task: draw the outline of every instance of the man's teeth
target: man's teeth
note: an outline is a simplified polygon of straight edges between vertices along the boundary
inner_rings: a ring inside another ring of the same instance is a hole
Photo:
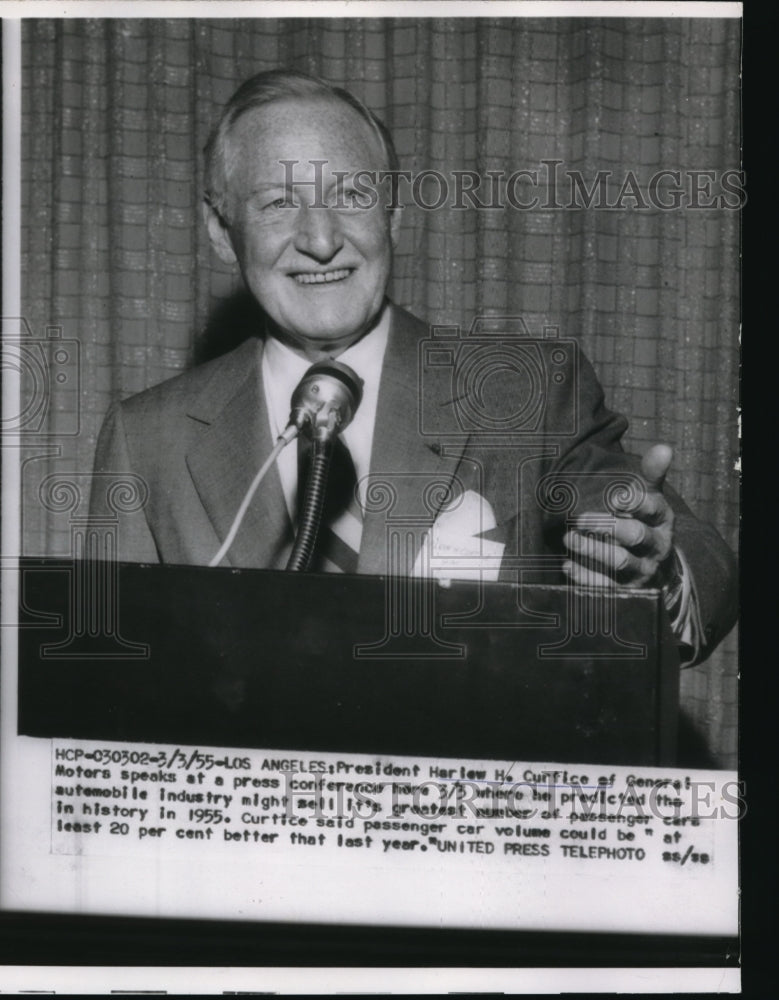
[[[306,273],[298,273],[293,276],[295,281],[302,284],[325,283],[330,283],[342,280],[350,275],[352,269],[341,269],[328,272]]]

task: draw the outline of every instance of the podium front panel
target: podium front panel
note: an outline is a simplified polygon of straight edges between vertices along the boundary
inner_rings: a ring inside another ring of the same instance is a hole
[[[371,577],[25,559],[20,565],[19,730],[22,735],[194,745],[448,757],[651,765],[674,763],[678,702],[678,660],[658,591],[589,592],[568,587],[469,582],[439,583]]]

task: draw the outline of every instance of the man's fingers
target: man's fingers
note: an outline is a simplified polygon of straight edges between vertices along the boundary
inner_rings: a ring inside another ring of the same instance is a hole
[[[670,506],[661,492],[655,492],[649,491],[644,497],[637,507],[630,512],[630,516],[644,522],[649,525],[659,525],[673,515]]]
[[[654,489],[648,489],[638,503],[627,505],[622,508],[623,513],[619,509],[615,513],[615,517],[624,517],[638,519],[650,525],[659,525],[671,517],[672,511],[662,492]]]
[[[661,444],[655,444],[648,449],[641,460],[641,474],[650,486],[657,490],[661,490],[667,473],[673,458],[673,452],[669,445]]]
[[[576,529],[586,533],[591,533],[607,539],[615,536],[618,543],[630,548],[650,551],[658,545],[662,548],[662,543],[655,535],[653,528],[666,525],[672,529],[674,518],[673,510],[660,492],[647,495],[637,508],[624,514],[611,516],[592,512],[586,512],[577,516],[575,520]]]
[[[576,520],[576,528],[584,534],[594,534],[606,542],[611,542],[632,550],[637,554],[648,554],[653,552],[657,546],[653,531],[649,524],[634,517],[614,517],[604,521],[604,516],[591,513],[587,513],[579,516]]]
[[[621,546],[608,543],[596,537],[582,534],[576,531],[566,532],[563,540],[565,545],[578,562],[591,571],[604,574],[613,580],[629,580],[640,571],[640,560]]]
[[[563,564],[563,569],[565,574],[572,583],[579,586],[605,588],[615,586],[615,581],[610,577],[587,568],[574,561],[570,561]]]

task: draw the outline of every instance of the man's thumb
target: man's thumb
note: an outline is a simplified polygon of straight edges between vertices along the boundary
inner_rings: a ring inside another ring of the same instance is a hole
[[[648,449],[641,460],[641,473],[650,486],[660,490],[663,485],[664,480],[673,458],[673,452],[670,446],[663,444],[655,444]]]

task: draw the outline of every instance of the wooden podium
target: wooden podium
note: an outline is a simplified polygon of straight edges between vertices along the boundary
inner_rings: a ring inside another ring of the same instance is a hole
[[[438,583],[377,577],[27,559],[20,563],[19,732],[24,735],[211,746],[605,764],[666,765],[674,764],[678,705],[678,658],[658,591],[597,592],[554,586],[454,582],[446,589]]]

